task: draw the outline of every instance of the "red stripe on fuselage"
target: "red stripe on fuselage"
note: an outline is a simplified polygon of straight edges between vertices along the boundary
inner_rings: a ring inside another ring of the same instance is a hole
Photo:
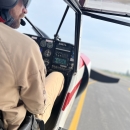
[[[90,62],[90,59],[85,55],[82,53],[80,55],[80,64],[79,68],[81,68],[86,64],[87,66]]]
[[[87,66],[90,62],[90,59],[85,55],[82,53],[80,55],[80,59],[81,57],[83,61]]]
[[[74,88],[71,93],[67,93],[67,95],[64,103],[62,109],[64,111],[70,102],[70,101],[75,93],[76,91],[79,87],[81,83],[81,79],[76,86]],[[81,68],[86,64],[87,66],[90,62],[90,59],[88,57],[81,53],[80,58],[80,63],[79,68]]]
[[[79,68],[81,68],[85,65],[83,60],[80,56],[80,64]]]
[[[76,86],[74,88],[71,93],[68,93],[67,95],[64,103],[62,109],[64,111],[68,105],[74,94],[79,87],[81,82],[81,79]]]

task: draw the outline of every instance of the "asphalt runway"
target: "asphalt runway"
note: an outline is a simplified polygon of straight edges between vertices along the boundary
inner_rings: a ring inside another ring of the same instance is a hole
[[[88,85],[87,92],[86,92],[84,101],[83,106],[81,109],[81,111],[79,119],[76,118],[79,118],[75,116],[76,114],[76,110],[80,101],[84,99],[81,99],[81,97],[78,97],[75,102],[66,122],[65,127],[68,130],[130,130],[130,79],[121,79],[119,83],[115,84],[109,84],[97,82],[89,81],[93,84]],[[79,111],[78,109],[78,113],[79,115]]]

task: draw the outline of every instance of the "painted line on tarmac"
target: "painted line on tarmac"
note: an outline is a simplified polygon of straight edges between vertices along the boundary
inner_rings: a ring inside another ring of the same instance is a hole
[[[82,110],[85,99],[87,93],[88,87],[87,85],[87,87],[82,94],[78,103],[78,106],[77,107],[74,115],[70,126],[69,129],[70,130],[77,130],[78,125],[80,117]],[[88,85],[96,83],[94,82],[96,81],[88,83]]]

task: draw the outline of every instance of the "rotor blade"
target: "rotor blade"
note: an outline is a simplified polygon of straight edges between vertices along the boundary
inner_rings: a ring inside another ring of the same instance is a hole
[[[109,83],[118,83],[119,81],[119,79],[117,78],[115,78],[107,76],[95,71],[96,70],[91,70],[90,78],[91,78],[100,82]]]

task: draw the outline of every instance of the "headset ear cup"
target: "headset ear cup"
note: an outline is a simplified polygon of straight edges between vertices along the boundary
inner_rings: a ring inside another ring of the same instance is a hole
[[[2,9],[2,10],[0,15],[2,19],[3,19],[5,24],[9,26],[13,23],[14,19],[10,14],[8,9]]]
[[[1,16],[5,22],[4,23],[9,26],[13,23],[14,19],[10,14],[9,11],[9,9],[3,9],[1,12]]]

